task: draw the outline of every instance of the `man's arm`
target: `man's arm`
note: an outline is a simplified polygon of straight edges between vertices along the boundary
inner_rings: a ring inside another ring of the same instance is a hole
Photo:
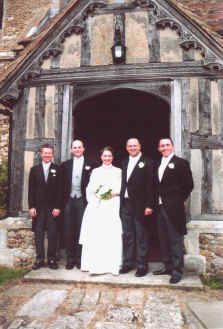
[[[192,173],[190,167],[190,166],[187,160],[184,160],[182,163],[182,168],[180,178],[181,188],[184,201],[188,198],[190,194],[193,189],[194,186],[193,181]]]
[[[31,217],[36,217],[37,214],[36,209],[35,191],[36,184],[35,183],[35,177],[34,168],[31,168],[29,176],[28,191],[28,197],[29,213]]]
[[[154,206],[155,196],[154,175],[154,165],[152,161],[153,160],[147,160],[146,167],[146,183],[145,181],[146,187],[146,202],[145,215],[149,215],[152,214]]]

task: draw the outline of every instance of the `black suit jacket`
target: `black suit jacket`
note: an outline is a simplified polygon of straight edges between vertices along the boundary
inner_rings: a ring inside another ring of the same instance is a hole
[[[44,173],[42,164],[32,167],[30,171],[29,180],[28,195],[28,199],[29,209],[34,208],[37,210],[37,217],[40,210],[44,207],[51,209],[49,210],[57,209],[61,209],[61,201],[60,182],[59,167],[55,164],[51,163],[49,170],[48,178],[46,183],[45,180]],[[32,222],[32,230],[35,231],[35,225],[36,221],[35,218]]]
[[[59,183],[60,183],[59,167],[55,164],[51,163],[48,176],[47,182],[45,182],[44,173],[42,164],[35,166],[31,168],[29,178],[28,199],[29,209],[36,208],[37,212],[41,207],[46,206],[51,209],[61,209],[60,187]]]
[[[129,198],[132,202],[136,211],[137,215],[144,217],[144,211],[146,207],[154,209],[154,169],[152,160],[142,155],[136,165],[131,174],[127,182],[127,170],[129,159],[129,157],[123,161],[121,166],[122,170],[122,183],[121,190],[120,194],[121,202],[123,202],[125,194],[127,188]]]
[[[63,208],[64,208],[69,198],[71,193],[72,183],[73,160],[73,159],[74,158],[71,159],[66,161],[61,164],[61,176],[62,198]],[[95,165],[92,161],[89,161],[84,158],[84,163],[82,172],[81,183],[81,191],[83,200],[85,205],[87,204],[86,197],[86,188],[88,184],[91,172]]]
[[[158,205],[159,200],[159,196],[161,196],[162,202],[167,212],[169,218],[175,227],[177,231],[181,234],[186,234],[186,216],[184,202],[189,196],[193,188],[193,182],[192,173],[188,161],[177,156],[173,156],[173,157],[169,162],[164,172],[161,182],[159,181],[158,174],[158,169],[161,162],[157,163],[156,172],[156,204]]]

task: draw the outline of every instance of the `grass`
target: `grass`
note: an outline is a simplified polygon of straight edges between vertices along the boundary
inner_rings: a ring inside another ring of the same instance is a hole
[[[16,280],[23,278],[24,275],[30,271],[26,269],[13,269],[1,266],[0,269],[0,286],[8,283],[9,281]]]
[[[219,279],[215,277],[209,276],[204,276],[201,278],[204,285],[209,287],[211,289],[223,289],[223,279]]]

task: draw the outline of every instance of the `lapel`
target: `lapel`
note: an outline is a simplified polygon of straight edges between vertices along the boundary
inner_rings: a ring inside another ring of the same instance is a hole
[[[165,169],[162,177],[161,182],[168,176],[168,172],[171,170],[173,170],[168,167],[168,166],[170,162],[173,162],[175,165],[175,160],[176,156],[174,155],[169,161]]]
[[[83,169],[82,167],[81,181],[81,185],[84,180],[85,172],[86,160],[84,156]]]
[[[139,162],[142,161],[143,161],[143,155],[141,155],[141,156],[137,162],[133,170],[132,171],[131,175],[129,177],[128,181],[133,177],[138,167]],[[126,176],[127,174],[127,169],[126,171]]]
[[[44,171],[43,167],[42,162],[41,162],[38,169],[39,174],[40,178],[40,182],[44,183],[45,184],[46,184],[45,180]]]
[[[73,157],[70,161],[69,159],[68,166],[68,172],[67,175],[68,173],[68,178],[69,182],[72,182],[72,178],[73,166]]]

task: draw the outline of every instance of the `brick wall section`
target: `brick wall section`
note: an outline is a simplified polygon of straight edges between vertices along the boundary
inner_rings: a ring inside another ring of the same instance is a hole
[[[33,1],[27,0],[4,0],[4,11],[3,24],[3,28],[0,34],[0,51],[7,50],[11,48],[14,44],[20,34],[30,26],[33,19],[37,14],[41,15],[41,13],[51,6],[52,0],[37,0]]]

